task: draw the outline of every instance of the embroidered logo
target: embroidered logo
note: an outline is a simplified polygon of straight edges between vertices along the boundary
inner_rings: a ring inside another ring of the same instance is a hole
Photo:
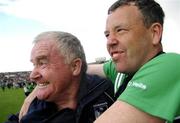
[[[93,105],[94,112],[96,120],[108,107],[108,103],[106,102],[102,103]]]
[[[128,86],[129,86],[142,89],[142,90],[146,90],[147,88],[147,87],[144,83],[132,81],[131,80],[128,84]]]

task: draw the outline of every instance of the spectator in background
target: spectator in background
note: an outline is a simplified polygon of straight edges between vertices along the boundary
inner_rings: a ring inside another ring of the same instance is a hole
[[[27,96],[32,92],[35,87],[35,84],[32,82],[27,82],[24,84],[24,88],[23,86],[25,96]]]
[[[6,87],[5,82],[0,82],[0,86],[1,86],[3,93],[5,90],[5,85]]]

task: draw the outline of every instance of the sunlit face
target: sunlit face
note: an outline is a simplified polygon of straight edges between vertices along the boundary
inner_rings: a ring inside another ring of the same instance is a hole
[[[118,72],[131,73],[136,72],[139,68],[141,66],[149,59],[149,55],[151,52],[153,46],[152,41],[151,31],[144,26],[142,19],[142,17],[138,9],[134,6],[124,6],[119,8],[113,12],[107,17],[105,35],[107,38],[107,49],[109,53],[116,65],[117,70]]]
[[[56,101],[60,98],[64,97],[68,86],[70,86],[71,78],[71,72],[69,66],[70,65],[65,64],[64,61],[64,57],[60,55],[60,54],[57,48],[57,44],[56,43],[52,41],[48,41],[44,40],[37,43],[34,46],[31,53],[31,62],[33,63],[34,67],[34,68],[30,76],[30,78],[36,82],[38,87],[37,97],[44,100],[58,102]]]

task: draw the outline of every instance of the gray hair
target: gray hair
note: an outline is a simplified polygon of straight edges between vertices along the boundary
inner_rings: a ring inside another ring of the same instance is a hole
[[[56,42],[57,42],[58,45],[57,46],[59,50],[61,55],[63,55],[65,59],[65,63],[70,64],[74,59],[79,58],[82,60],[82,65],[81,72],[84,73],[86,72],[87,68],[87,64],[85,55],[84,50],[81,44],[79,39],[73,35],[69,33],[60,31],[47,31],[49,32],[44,32],[38,35],[33,42],[34,43],[36,43],[42,40],[52,40]]]

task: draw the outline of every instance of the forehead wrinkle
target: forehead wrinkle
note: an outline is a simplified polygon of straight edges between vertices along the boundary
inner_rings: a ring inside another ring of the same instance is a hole
[[[136,6],[124,6],[122,7],[121,7],[117,9],[110,14],[108,16],[106,22],[106,30],[104,31],[109,31],[107,30],[111,28],[110,27],[114,29],[118,27],[122,27],[129,28],[138,24],[143,24],[143,20],[142,17],[143,19],[142,15]],[[124,13],[123,15],[124,11],[126,11],[130,14],[125,15]],[[136,16],[136,18],[133,17]],[[133,19],[130,19],[131,18]],[[112,22],[114,23],[111,23]],[[142,23],[139,23],[140,22]]]
[[[48,57],[50,52],[51,52],[51,44],[50,44],[46,42],[39,42],[35,44],[32,51],[31,56],[31,61],[44,57],[45,59],[45,56]]]

